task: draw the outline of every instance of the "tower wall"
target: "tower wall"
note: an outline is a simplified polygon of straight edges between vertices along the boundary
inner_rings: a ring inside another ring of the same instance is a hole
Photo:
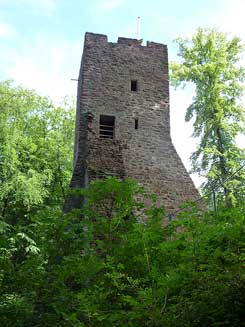
[[[169,95],[168,56],[166,45],[147,41],[147,46],[142,46],[138,40],[123,38],[119,38],[117,43],[109,43],[105,35],[86,33],[78,85],[76,135],[74,155],[74,168],[71,187],[85,187],[92,179],[110,175],[120,178],[131,177],[137,180],[149,190],[157,194],[168,212],[177,208],[183,201],[196,199],[199,195],[193,184],[172,143],[170,135]],[[115,116],[114,138],[100,138],[100,115]],[[137,81],[137,91],[131,91],[131,81]],[[79,204],[73,202],[70,206],[75,207]]]

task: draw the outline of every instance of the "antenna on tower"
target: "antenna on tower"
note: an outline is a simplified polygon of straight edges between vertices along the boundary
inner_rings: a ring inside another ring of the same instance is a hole
[[[140,40],[140,19],[141,19],[138,15],[137,20],[137,39]]]

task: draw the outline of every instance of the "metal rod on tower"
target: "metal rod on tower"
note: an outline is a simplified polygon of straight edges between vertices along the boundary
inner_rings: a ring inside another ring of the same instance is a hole
[[[137,39],[140,40],[140,18],[138,15],[137,20]]]

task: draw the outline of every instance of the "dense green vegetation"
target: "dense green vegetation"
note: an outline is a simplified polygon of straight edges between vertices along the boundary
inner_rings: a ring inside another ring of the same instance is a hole
[[[244,201],[245,169],[239,171],[239,174],[234,174],[239,168],[245,166],[245,151],[237,146],[236,141],[237,134],[245,132],[245,114],[242,99],[244,88],[245,74],[245,70],[240,61],[243,53],[244,47],[239,38],[235,37],[230,37],[213,29],[199,29],[191,39],[176,39],[179,46],[179,55],[181,58],[181,63],[174,63],[171,65],[172,75],[171,74],[172,83],[176,86],[183,85],[192,83],[195,87],[195,96],[186,113],[186,121],[193,120],[194,136],[199,138],[199,144],[196,151],[192,155],[192,163],[193,171],[207,178],[202,188],[206,193],[216,185],[220,184],[220,187],[217,189],[221,205],[224,197],[227,206],[234,204],[238,201]],[[233,177],[226,181],[228,176]]]
[[[40,97],[34,92],[12,86],[10,82],[0,83],[0,325],[6,327],[60,326],[113,327],[140,327],[144,326],[161,327],[229,327],[245,326],[242,317],[244,309],[244,274],[242,270],[244,259],[244,231],[245,209],[243,189],[236,193],[229,187],[229,192],[237,200],[222,208],[222,201],[226,204],[226,197],[220,197],[221,204],[217,212],[202,212],[192,203],[185,204],[175,219],[168,221],[162,208],[157,208],[155,196],[147,194],[134,180],[119,181],[111,177],[91,183],[88,189],[80,191],[87,199],[83,208],[64,215],[62,208],[67,195],[72,166],[74,110],[67,105],[58,108],[53,106],[48,99]],[[228,145],[223,156],[228,163]],[[153,204],[145,208],[144,202]],[[236,163],[240,162],[241,151],[238,157]],[[217,158],[222,155],[216,151]],[[233,182],[227,186],[237,184]]]
[[[46,205],[60,205],[64,198],[69,181],[72,168],[72,149],[74,129],[74,109],[66,105],[62,108],[55,108],[48,99],[38,96],[35,92],[12,86],[10,82],[0,83],[0,180],[1,184],[0,193],[0,208],[1,215],[14,224],[19,215],[23,217],[33,212],[37,206]]]
[[[88,200],[82,211],[76,211],[68,215],[63,215],[61,211],[51,206],[38,210],[29,221],[19,216],[20,222],[14,226],[3,222],[1,228],[1,300],[0,309],[3,326],[170,326],[242,326],[244,279],[242,271],[242,251],[244,244],[244,224],[245,208],[230,209],[216,214],[201,214],[194,206],[182,211],[178,219],[163,227],[161,222],[164,217],[162,209],[151,208],[145,209],[142,203],[135,200],[135,196],[143,192],[134,181],[120,182],[110,177],[106,180],[93,183],[89,189],[84,192]],[[139,223],[138,219],[143,216],[148,218],[147,223]]]

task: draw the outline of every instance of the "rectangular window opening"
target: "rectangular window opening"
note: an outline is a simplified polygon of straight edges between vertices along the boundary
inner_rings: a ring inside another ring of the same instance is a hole
[[[115,118],[114,116],[104,115],[100,115],[100,127],[99,134],[100,138],[108,138],[113,139],[114,137],[115,122]]]
[[[138,89],[137,80],[131,80],[131,91],[132,91],[136,92]]]
[[[138,128],[138,119],[135,119],[135,130],[139,129]]]

